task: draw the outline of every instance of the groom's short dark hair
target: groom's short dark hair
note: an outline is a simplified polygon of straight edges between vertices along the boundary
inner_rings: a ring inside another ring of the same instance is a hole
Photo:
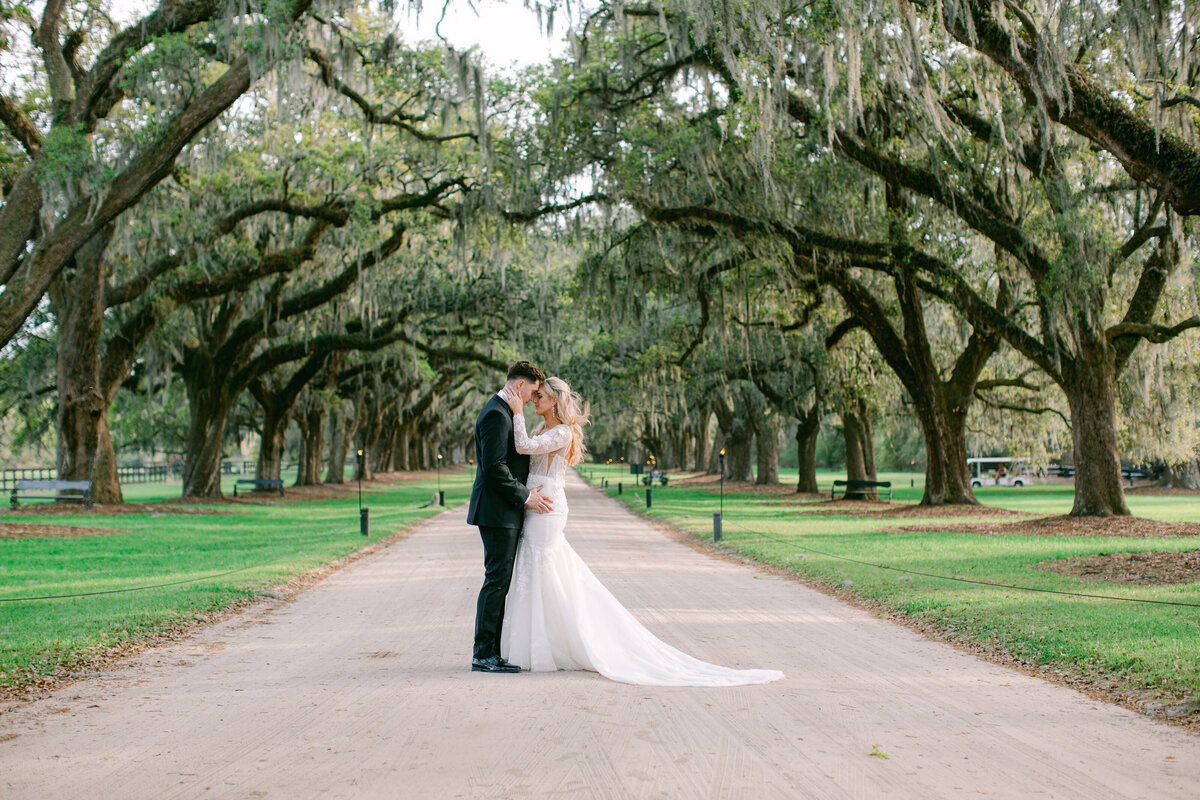
[[[525,379],[532,382],[540,383],[545,380],[545,375],[537,366],[526,360],[522,360],[513,364],[509,369],[507,375],[507,380],[510,381],[520,379]]]

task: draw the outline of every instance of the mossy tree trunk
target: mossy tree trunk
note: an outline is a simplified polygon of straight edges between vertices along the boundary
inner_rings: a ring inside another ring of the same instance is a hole
[[[106,387],[102,378],[101,335],[104,320],[105,252],[114,227],[109,224],[75,253],[68,268],[56,277],[50,287],[51,309],[55,316],[58,332],[57,369],[57,467],[59,479],[92,482],[92,496],[96,503],[111,504],[123,502],[115,450],[109,426],[108,412],[116,387]]]
[[[1099,331],[1099,336],[1081,336],[1080,356],[1064,363],[1063,384],[1071,414],[1072,432],[1076,468],[1074,504],[1071,514],[1078,516],[1130,515],[1121,481],[1121,466],[1117,443],[1115,378],[1111,349],[1105,340],[1103,331]]]
[[[711,441],[709,434],[709,413],[706,406],[693,423],[692,432],[694,443],[690,465],[691,471],[702,473],[708,471],[709,451]]]
[[[340,484],[345,482],[345,465],[347,453],[347,414],[344,407],[345,403],[342,399],[335,399],[331,412],[331,423],[329,427],[330,443],[328,464],[324,480],[325,484]]]
[[[757,473],[755,480],[757,485],[775,485],[779,483],[779,453],[780,420],[777,415],[764,407],[752,419],[754,424]]]
[[[723,437],[721,449],[725,450],[724,461],[725,466],[724,477],[730,481],[749,481],[753,479],[752,464],[753,429],[748,418],[746,406],[735,401],[732,405],[723,398],[718,398],[713,405]]]
[[[307,486],[321,484],[321,469],[325,436],[325,426],[329,411],[323,403],[312,402],[296,416],[301,434],[301,453],[296,483],[297,486]]]
[[[820,409],[815,405],[800,419],[796,432],[797,453],[799,473],[796,491],[803,494],[814,494],[818,492],[816,473],[816,451],[820,430]]]
[[[846,480],[851,481],[875,481],[875,474],[873,468],[874,459],[867,405],[862,400],[851,400],[841,410],[845,456]],[[873,490],[848,490],[845,495],[846,499],[867,499],[878,496]]]

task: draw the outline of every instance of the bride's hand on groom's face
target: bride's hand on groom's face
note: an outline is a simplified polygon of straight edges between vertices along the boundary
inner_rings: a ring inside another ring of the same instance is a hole
[[[524,406],[524,402],[521,398],[519,391],[510,390],[506,387],[503,391],[504,397],[508,403],[510,408],[515,415],[521,413]]]

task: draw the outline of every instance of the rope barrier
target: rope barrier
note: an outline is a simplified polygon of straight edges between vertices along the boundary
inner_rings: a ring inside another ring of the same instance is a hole
[[[1114,596],[1026,586],[944,575],[860,560],[827,552],[793,541],[783,539],[764,532],[751,529],[722,517],[722,525],[730,525],[748,534],[754,535],[822,556],[883,570],[888,570],[912,575],[949,581],[1022,591],[1084,598],[1191,608],[1200,608],[1200,603]],[[681,514],[685,519],[702,520],[707,518],[685,514]]]
[[[75,598],[112,594],[126,593],[200,582],[257,568],[266,564],[260,564],[200,577],[169,582],[121,589],[106,590],[80,593],[26,597],[16,597],[0,598],[0,603]]]
[[[258,568],[273,563],[269,561],[263,563],[217,573],[200,577],[162,583],[127,588],[78,593],[24,597],[0,597],[0,603],[52,600],[57,599],[67,599],[142,591],[205,581]],[[378,516],[383,517],[389,516],[386,512]]]

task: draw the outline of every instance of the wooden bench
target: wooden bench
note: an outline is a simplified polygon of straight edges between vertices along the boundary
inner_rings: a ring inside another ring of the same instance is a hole
[[[888,502],[890,503],[892,493],[890,481],[835,480],[831,492],[831,500],[835,500],[838,490],[842,491],[843,499],[849,494],[863,493],[867,489],[881,496],[886,492]]]
[[[93,505],[91,493],[92,483],[87,481],[33,480],[18,480],[12,491],[10,500],[11,508],[15,510],[19,507],[19,499],[45,499],[59,501],[82,501],[85,509],[91,509]],[[53,494],[28,494],[28,492],[53,492]]]
[[[251,485],[254,487],[253,491],[267,491],[277,489],[280,496],[284,496],[283,481],[279,479],[239,479],[235,482],[234,491],[234,496],[238,497],[238,485]]]

